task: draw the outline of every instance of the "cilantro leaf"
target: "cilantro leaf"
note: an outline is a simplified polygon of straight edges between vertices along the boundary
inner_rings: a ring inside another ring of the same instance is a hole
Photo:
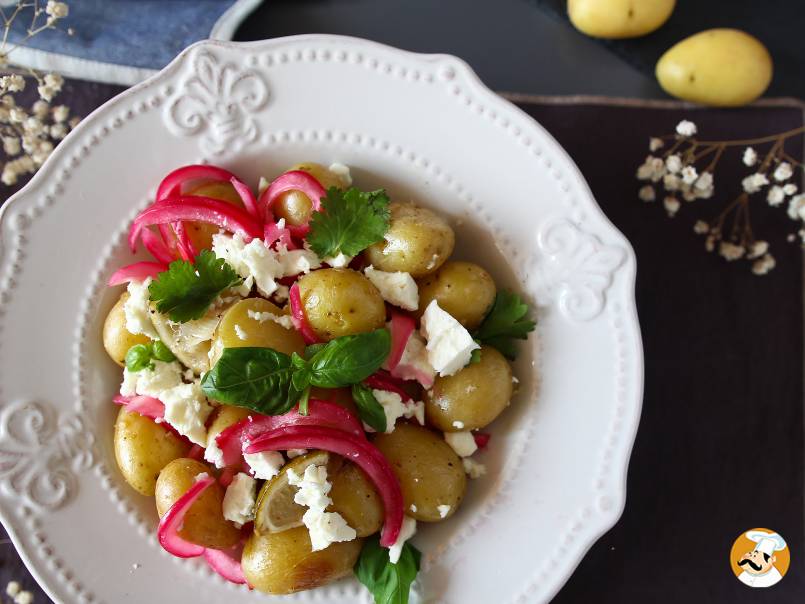
[[[379,537],[376,535],[366,539],[354,569],[355,574],[359,581],[365,585],[373,595],[376,604],[407,604],[409,600],[410,588],[419,570],[421,554],[414,546],[406,542],[403,546],[400,558],[396,564],[389,561],[389,550],[379,545]]]
[[[388,229],[390,219],[389,198],[383,189],[370,192],[362,192],[353,187],[344,191],[332,186],[321,200],[322,210],[314,213],[311,219],[307,241],[311,249],[322,258],[336,256],[340,253],[353,257],[369,246],[382,240]]]
[[[209,250],[203,250],[196,258],[194,263],[183,260],[177,260],[171,263],[168,270],[159,274],[149,287],[150,299],[157,303],[157,309],[160,313],[167,314],[173,322],[184,322],[200,318],[204,315],[208,307],[221,292],[228,288],[239,285],[242,281],[232,267]]]
[[[510,360],[514,360],[516,353],[514,339],[527,340],[528,333],[534,330],[536,322],[528,318],[529,307],[516,294],[505,291],[499,291],[491,309],[480,326],[473,335],[476,340],[494,347]]]
[[[362,384],[354,384],[352,387],[352,396],[358,410],[358,413],[362,421],[374,429],[377,433],[384,433],[387,428],[387,420],[384,409],[380,403],[378,402],[371,389]]]
[[[125,363],[126,367],[129,371],[136,372],[145,369],[153,369],[154,365],[153,360],[158,360],[164,362],[173,362],[176,358],[167,346],[159,340],[146,344],[138,344],[129,348],[125,357]]]

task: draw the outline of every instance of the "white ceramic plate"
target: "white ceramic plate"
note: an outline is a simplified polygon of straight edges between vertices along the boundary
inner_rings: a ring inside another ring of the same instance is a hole
[[[414,199],[450,215],[456,227],[459,255],[486,265],[501,285],[516,288],[538,306],[539,332],[526,343],[514,368],[522,387],[511,407],[492,427],[493,439],[484,459],[489,476],[471,483],[465,505],[448,523],[422,527],[414,542],[426,553],[421,585],[429,601],[472,604],[546,601],[557,592],[591,544],[618,519],[624,503],[626,468],[639,417],[642,391],[642,353],[634,302],[635,259],[627,240],[605,219],[576,167],[556,142],[530,117],[486,89],[464,63],[451,56],[413,54],[361,40],[330,36],[303,36],[246,44],[204,42],[188,48],[160,74],[113,99],[88,117],[59,147],[28,186],[3,207],[0,272],[0,516],[28,567],[56,602],[211,604],[261,601],[265,597],[224,582],[198,562],[173,559],[159,548],[154,533],[157,518],[152,501],[136,494],[120,480],[112,452],[113,396],[120,384],[120,370],[104,356],[100,335],[102,321],[119,292],[103,286],[114,269],[131,258],[123,241],[130,219],[147,204],[163,174],[182,164],[209,161],[234,170],[254,186],[261,174],[274,175],[296,161],[342,162],[352,166],[356,183],[365,188],[385,186],[395,199]],[[366,591],[352,579],[328,587],[287,597],[281,601],[344,603],[369,600]]]

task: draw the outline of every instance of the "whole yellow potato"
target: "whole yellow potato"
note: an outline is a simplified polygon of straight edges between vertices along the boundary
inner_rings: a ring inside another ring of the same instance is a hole
[[[466,366],[454,375],[437,377],[432,388],[426,392],[425,403],[426,416],[428,423],[445,432],[481,429],[493,421],[510,402],[513,387],[511,366],[501,353],[489,346],[483,346],[480,351],[480,361]],[[454,422],[460,422],[461,428],[455,427]]]
[[[349,526],[355,529],[358,537],[366,537],[379,531],[383,525],[384,517],[384,508],[381,499],[374,486],[361,469],[351,463],[344,463],[340,470],[332,476],[328,477],[332,485],[329,495],[333,502],[328,511],[338,512],[346,521]]]
[[[495,283],[488,272],[476,264],[468,262],[448,261],[435,273],[422,278],[418,281],[419,295],[419,313],[420,317],[432,300],[437,300],[439,306],[454,317],[470,331],[479,326],[494,302],[496,291]]]
[[[196,187],[186,192],[187,195],[192,195],[203,196],[225,201],[241,208],[244,208],[242,200],[232,184],[228,182],[211,182]],[[210,249],[212,245],[212,236],[219,232],[219,227],[209,223],[190,221],[185,221],[184,224],[188,236],[197,251],[205,249]]]
[[[754,37],[742,31],[733,29],[713,29],[698,33],[676,44],[661,57],[656,66],[656,76],[663,89],[668,93],[681,99],[713,106],[739,106],[753,101],[764,93],[772,79],[773,67],[771,56],[765,46]]]
[[[215,411],[207,432],[207,445],[208,447],[214,443],[217,436],[227,428],[244,419],[254,412],[246,408],[222,404]],[[240,465],[242,460],[238,459],[235,465]]]
[[[366,258],[376,269],[391,272],[400,271],[409,273],[414,277],[421,277],[435,272],[449,257],[454,249],[455,237],[453,230],[444,218],[428,209],[409,204],[393,202],[390,206],[391,217],[389,229],[384,237],[384,241],[372,245],[364,251]]]
[[[163,426],[156,423],[151,419],[129,411],[121,406],[114,428],[114,448],[117,464],[126,482],[142,495],[154,496],[157,478],[162,469],[172,461],[186,455],[191,445]]]
[[[225,489],[216,481],[208,487],[200,497],[194,502],[185,515],[183,526],[178,533],[183,539],[202,546],[217,549],[226,549],[235,545],[240,541],[241,531],[224,518],[222,507]],[[208,464],[188,458],[181,458],[173,461],[163,468],[157,480],[155,493],[157,510],[161,518],[176,501],[190,489],[195,482],[198,475],[204,473],[214,477],[213,470]]]
[[[149,338],[142,334],[132,334],[126,328],[124,305],[129,296],[128,292],[123,292],[108,314],[104,322],[102,337],[105,350],[112,360],[121,366],[125,366],[125,356],[129,349],[136,344],[146,344],[150,342]]]
[[[299,292],[308,323],[319,338],[324,341],[329,341],[337,337],[371,331],[381,327],[385,324],[386,313],[384,301],[375,287],[365,276],[351,269],[339,268],[331,268],[311,272],[299,279]]]
[[[309,221],[312,211],[312,203],[306,194],[296,190],[291,190],[280,195],[274,203],[273,212],[276,219],[285,218],[287,224],[294,226],[305,224]],[[340,176],[335,174],[323,165],[312,162],[304,162],[292,166],[289,170],[296,170],[308,172],[327,190],[331,187],[345,188],[347,184]]]
[[[438,506],[450,506],[446,517],[452,515],[461,503],[466,489],[466,478],[461,459],[457,455],[441,436],[424,427],[401,421],[390,434],[377,434],[374,443],[389,462],[400,483],[404,502],[405,513],[420,521],[435,522],[443,519]]]
[[[613,39],[639,37],[654,31],[663,25],[673,12],[676,0],[568,0],[568,12],[570,20],[577,29],[586,34],[593,37]]]
[[[276,533],[254,534],[247,540],[243,553],[241,565],[248,584],[259,591],[270,594],[287,594],[322,586],[350,574],[360,552],[363,540],[359,538],[351,541],[333,543],[323,550],[311,551],[311,543],[307,527],[297,527]]]

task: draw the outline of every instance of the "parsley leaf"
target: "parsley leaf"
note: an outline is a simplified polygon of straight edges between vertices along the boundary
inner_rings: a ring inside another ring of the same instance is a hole
[[[168,270],[159,274],[149,287],[150,299],[157,303],[157,309],[160,313],[167,314],[173,322],[185,322],[202,317],[213,300],[225,289],[239,285],[242,281],[232,267],[209,250],[203,250],[196,258],[194,263],[182,260],[177,260],[171,263]]]
[[[536,322],[528,318],[529,307],[516,294],[505,291],[499,291],[491,309],[480,326],[473,335],[476,340],[494,347],[511,360],[515,360],[516,354],[514,339],[527,339],[528,333],[534,330]]]
[[[138,344],[129,348],[125,357],[125,363],[126,367],[129,371],[136,372],[145,369],[153,369],[154,365],[153,360],[158,360],[164,362],[173,362],[176,358],[167,346],[159,340],[147,344]]]
[[[352,396],[357,408],[361,420],[379,433],[384,433],[387,428],[387,420],[384,409],[380,403],[378,402],[371,389],[362,384],[354,384],[352,387]]]
[[[322,258],[336,256],[340,253],[353,257],[369,246],[382,240],[388,229],[390,219],[389,198],[383,189],[370,192],[362,192],[353,187],[344,191],[332,186],[321,200],[322,210],[313,214],[310,223],[310,230],[306,239],[311,249]]]
[[[376,604],[408,604],[410,588],[419,570],[421,554],[414,546],[406,542],[403,546],[400,558],[396,564],[389,562],[389,550],[379,545],[379,537],[376,535],[366,539],[354,569],[355,574],[359,581],[365,585],[373,595]]]

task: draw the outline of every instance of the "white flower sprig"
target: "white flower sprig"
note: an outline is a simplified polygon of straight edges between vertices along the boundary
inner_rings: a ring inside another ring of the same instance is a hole
[[[0,181],[7,186],[15,185],[20,177],[34,173],[44,162],[57,144],[79,122],[77,117],[70,118],[70,109],[63,105],[51,106],[51,102],[62,89],[64,82],[62,76],[56,73],[41,74],[27,68],[23,73],[35,81],[39,99],[29,108],[19,105],[14,94],[26,90],[26,78],[20,73],[10,73],[0,76],[0,140],[5,157],[0,166]],[[0,43],[0,68],[9,69],[15,51],[36,35],[47,30],[58,29],[59,22],[69,15],[69,6],[66,2],[31,0],[18,0],[13,9],[0,7],[3,33]],[[13,23],[22,17],[31,17],[25,35],[19,42],[11,43],[8,39]],[[65,33],[72,35],[72,30],[68,28]]]
[[[705,236],[705,249],[709,252],[716,252],[729,262],[742,259],[750,261],[753,274],[762,275],[773,269],[776,262],[769,250],[769,242],[756,238],[751,227],[749,204],[751,196],[762,196],[771,207],[781,206],[787,200],[788,217],[799,222],[798,237],[805,244],[805,194],[798,193],[798,185],[791,181],[796,174],[801,174],[802,164],[785,151],[785,140],[805,132],[803,127],[771,136],[747,140],[729,141],[703,141],[695,139],[698,129],[692,121],[684,120],[677,125],[675,134],[649,138],[649,154],[637,170],[636,178],[645,183],[639,189],[638,196],[641,201],[654,202],[659,196],[655,187],[664,189],[663,206],[670,217],[676,216],[682,206],[680,198],[687,202],[711,198],[714,193],[714,171],[726,149],[743,146],[742,163],[755,170],[741,180],[741,193],[711,221],[697,220],[693,226],[694,233]],[[761,159],[755,147],[771,145]],[[729,218],[732,222],[727,233],[725,224]],[[795,240],[798,235],[791,235],[788,241]],[[661,155],[655,154],[665,148]]]

